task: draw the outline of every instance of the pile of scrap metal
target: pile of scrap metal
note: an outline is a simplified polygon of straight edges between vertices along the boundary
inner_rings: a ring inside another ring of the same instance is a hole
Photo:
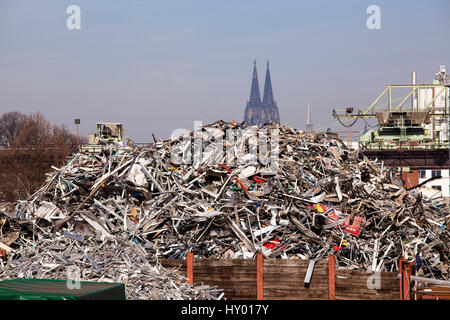
[[[213,286],[198,284],[192,285],[187,283],[187,278],[179,273],[176,269],[170,270],[163,268],[154,257],[148,255],[142,247],[132,241],[131,237],[125,234],[117,235],[115,237],[102,239],[97,237],[84,236],[75,230],[66,231],[62,233],[51,234],[38,227],[34,232],[40,232],[39,239],[28,239],[22,235],[16,241],[20,244],[14,248],[9,247],[5,261],[0,260],[0,279],[32,278],[66,280],[75,287],[75,281],[85,281],[125,283],[126,299],[133,300],[215,300],[224,298],[223,290]],[[17,228],[23,228],[34,227],[29,225],[10,221],[10,226]]]
[[[337,267],[373,271],[396,271],[399,257],[422,262],[416,275],[444,280],[449,279],[450,236],[448,219],[450,212],[446,203],[427,200],[417,189],[406,191],[396,171],[347,148],[339,139],[330,138],[324,133],[305,133],[284,125],[268,124],[261,128],[218,121],[217,122],[166,140],[160,140],[145,149],[109,146],[99,154],[75,154],[63,168],[54,168],[41,188],[27,200],[17,202],[8,214],[22,231],[28,230],[28,238],[22,235],[10,245],[17,250],[41,250],[46,242],[53,246],[57,234],[60,240],[65,232],[84,237],[86,243],[79,259],[89,268],[107,268],[108,261],[89,253],[104,244],[120,242],[120,246],[131,245],[138,247],[142,255],[155,261],[159,258],[184,258],[189,251],[202,258],[252,258],[260,251],[267,257],[281,258],[320,259],[334,253]],[[79,241],[65,238],[66,244],[62,252],[80,246]],[[123,254],[122,262],[127,270],[134,263]],[[52,254],[62,266],[67,260],[63,254]],[[116,281],[122,276],[112,270],[108,276]],[[105,250],[113,253],[117,245],[104,245]],[[37,254],[33,259],[38,261],[44,257]],[[145,283],[138,277],[141,286]],[[9,262],[16,261],[14,255]]]

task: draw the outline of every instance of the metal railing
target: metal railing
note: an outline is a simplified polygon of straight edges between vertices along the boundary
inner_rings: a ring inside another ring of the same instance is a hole
[[[448,149],[449,147],[449,142],[435,143],[416,143],[409,141],[402,142],[400,141],[398,142],[386,142],[372,143],[359,143],[363,150],[393,150],[397,149],[408,150],[427,150]]]
[[[378,96],[366,110],[350,108],[334,108],[332,113],[335,118],[372,118],[376,117],[375,111],[375,107],[380,100],[387,95],[387,109],[383,109],[390,112],[397,111],[404,105],[406,101],[414,95],[417,102],[415,108],[411,107],[404,109],[409,111],[428,110],[432,110],[431,106],[435,104],[437,98],[443,96],[444,94],[445,104],[444,110],[440,113],[436,114],[433,111],[432,116],[448,116],[450,113],[449,108],[450,102],[449,91],[450,85],[438,84],[424,84],[420,85],[388,85],[384,91]],[[436,88],[440,89],[432,100],[422,106],[419,105],[420,99],[420,89],[429,89],[432,88]],[[405,96],[400,97],[395,100],[392,99],[392,93],[393,89],[407,89],[411,89],[409,93]],[[393,101],[402,99],[398,105],[393,105]]]

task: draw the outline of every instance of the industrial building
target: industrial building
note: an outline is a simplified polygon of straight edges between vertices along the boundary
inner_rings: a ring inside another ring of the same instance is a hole
[[[423,88],[419,90],[418,105],[418,109],[424,110],[430,103],[436,114],[442,115],[433,119],[426,127],[433,139],[433,141],[439,145],[445,145],[449,146],[449,120],[448,115],[445,117],[446,106],[446,102],[449,98],[449,87],[450,83],[448,80],[449,76],[447,76],[445,67],[443,64],[432,83],[439,86],[431,88]],[[420,169],[418,172],[418,179],[420,184],[430,179],[435,178],[440,176],[441,178],[436,179],[424,184],[424,187],[434,189],[427,192],[430,193],[437,190],[440,192],[435,196],[431,195],[433,197],[441,196],[444,197],[450,197],[450,174],[449,170],[441,169]]]
[[[445,66],[441,65],[431,84],[418,84],[416,72],[412,72],[411,85],[389,85],[368,108],[358,109],[348,107],[344,109],[333,109],[333,116],[348,129],[360,118],[364,119],[373,118],[378,120],[378,126],[361,134],[357,143],[352,139],[343,139],[345,143],[354,148],[358,148],[369,158],[382,160],[388,166],[397,167],[401,173],[407,187],[420,186],[427,197],[450,197],[449,170],[450,166],[449,147],[449,115],[450,78],[447,74]],[[346,124],[340,120],[346,119],[352,123]]]

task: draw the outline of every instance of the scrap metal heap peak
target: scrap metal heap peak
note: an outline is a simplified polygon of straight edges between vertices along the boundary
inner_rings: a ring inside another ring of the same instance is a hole
[[[181,278],[159,266],[157,258],[181,259],[191,252],[198,258],[236,258],[253,259],[257,253],[273,258],[304,259],[322,259],[334,254],[337,267],[358,270],[397,271],[400,257],[422,262],[416,276],[448,280],[450,268],[449,208],[445,201],[432,201],[424,197],[418,188],[406,189],[395,170],[376,161],[371,161],[356,150],[348,149],[343,142],[324,133],[304,132],[285,125],[267,124],[262,130],[278,129],[278,169],[255,160],[253,155],[245,155],[233,164],[226,163],[226,147],[238,148],[233,142],[207,138],[211,133],[224,135],[227,129],[240,129],[246,139],[258,128],[241,123],[219,121],[202,127],[204,151],[200,161],[179,164],[172,159],[172,154],[186,152],[179,139],[160,139],[154,144],[142,148],[108,145],[106,151],[98,154],[75,153],[67,164],[48,173],[46,182],[32,196],[1,209],[2,229],[1,247],[8,252],[0,270],[0,279],[26,277],[66,279],[65,267],[77,266],[85,280],[127,282],[127,297],[138,299],[205,297],[215,299],[222,297],[218,288],[199,288],[180,282]]]

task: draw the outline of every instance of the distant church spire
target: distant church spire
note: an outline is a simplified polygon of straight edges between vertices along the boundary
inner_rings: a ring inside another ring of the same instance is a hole
[[[269,61],[267,61],[267,65],[265,82],[264,89],[263,100],[263,104],[273,104],[275,103],[274,100],[272,88],[270,73],[269,66]]]
[[[250,98],[249,102],[255,105],[261,103],[261,99],[260,94],[258,79],[256,65],[256,60],[254,60],[254,64],[252,80],[251,89]]]
[[[269,63],[267,60],[267,66],[263,97],[263,101],[261,101],[256,68],[256,61],[254,60],[253,74],[250,95],[250,99],[247,103],[245,110],[244,119],[247,124],[261,126],[268,122],[275,122],[280,123],[279,112],[275,101],[273,95],[270,73],[269,67]]]
[[[274,99],[272,87],[271,80],[269,65],[269,61],[267,61],[267,65],[265,83],[264,87],[263,102],[263,106],[265,111],[266,117],[266,122],[271,121],[275,122],[280,123],[280,120],[278,108],[276,103]]]

